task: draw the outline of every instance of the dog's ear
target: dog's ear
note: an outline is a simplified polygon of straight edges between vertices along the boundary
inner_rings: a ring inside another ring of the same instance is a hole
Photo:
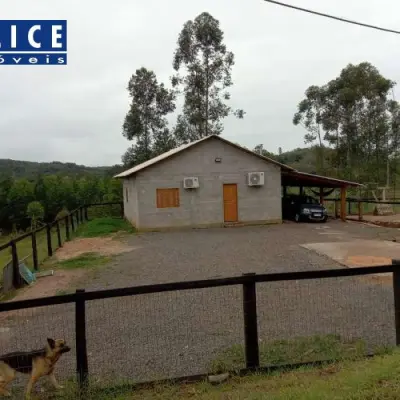
[[[51,349],[54,349],[55,347],[55,341],[53,339],[49,338],[48,337],[47,341]]]

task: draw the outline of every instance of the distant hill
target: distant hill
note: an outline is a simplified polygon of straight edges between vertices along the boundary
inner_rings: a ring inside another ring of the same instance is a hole
[[[34,162],[5,159],[0,159],[0,178],[12,176],[16,178],[23,177],[32,180],[36,179],[40,175],[55,174],[59,175],[80,176],[89,174],[99,176],[112,176],[120,172],[124,169],[121,165],[108,166],[90,167],[73,163],[64,163],[56,161],[52,162]],[[263,150],[263,154],[275,159],[280,162],[286,164],[304,172],[315,172],[316,155],[314,148],[298,148],[293,150],[276,154]]]
[[[53,162],[34,162],[5,159],[0,159],[0,178],[10,176],[17,178],[23,177],[29,179],[36,179],[38,175],[46,174],[53,174],[73,176],[80,176],[90,174],[100,176],[111,176],[114,174],[119,172],[122,168],[121,166],[109,166],[89,167],[72,163],[64,163],[55,161]]]

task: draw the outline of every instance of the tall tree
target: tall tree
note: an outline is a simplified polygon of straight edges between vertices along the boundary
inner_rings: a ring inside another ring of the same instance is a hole
[[[173,67],[177,74],[172,77],[172,83],[175,89],[183,88],[184,102],[182,114],[178,118],[174,133],[179,143],[186,143],[213,134],[220,134],[223,130],[222,120],[232,113],[239,118],[243,118],[244,110],[234,110],[225,102],[230,99],[230,93],[226,90],[232,86],[231,71],[234,61],[234,54],[227,50],[224,40],[224,34],[219,25],[219,21],[206,12],[204,12],[192,20],[185,23],[179,36],[173,62]]]
[[[123,126],[123,135],[129,140],[134,140],[135,144],[129,148],[122,158],[122,160],[125,166],[131,166],[147,160],[154,156],[154,151],[153,146],[155,141],[159,140],[159,136],[164,137],[168,131],[166,115],[175,110],[175,93],[165,87],[163,83],[158,83],[155,73],[143,67],[135,71],[130,79],[127,88],[131,101],[130,108],[125,118]]]
[[[317,86],[311,86],[306,90],[305,97],[299,104],[297,113],[294,116],[293,121],[294,125],[302,125],[307,131],[304,138],[306,144],[314,144],[316,140],[318,144],[314,147],[316,155],[316,166],[319,172],[324,173],[324,138],[321,118],[324,107],[325,92],[324,89]]]
[[[345,178],[367,181],[382,184],[386,181],[386,172],[390,157],[398,146],[396,138],[398,129],[395,122],[397,109],[390,97],[394,82],[382,76],[374,66],[366,62],[355,65],[350,64],[342,70],[339,76],[321,87],[311,86],[306,92],[306,98],[299,105],[293,121],[296,125],[302,122],[308,131],[305,140],[311,142],[317,139],[321,148],[325,143],[335,149],[335,157],[333,161],[337,168],[338,174]]]

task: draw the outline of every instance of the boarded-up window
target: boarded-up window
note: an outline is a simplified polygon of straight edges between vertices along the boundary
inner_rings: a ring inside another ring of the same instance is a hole
[[[157,194],[157,208],[162,208],[179,207],[180,203],[179,198],[179,188],[170,188],[166,189],[158,189],[156,190]]]

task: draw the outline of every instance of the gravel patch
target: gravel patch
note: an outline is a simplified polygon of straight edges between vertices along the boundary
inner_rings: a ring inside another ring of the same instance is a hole
[[[205,373],[210,361],[222,350],[234,344],[243,343],[242,288],[230,287],[163,293],[94,301],[87,303],[87,333],[90,374],[95,378],[116,378],[142,381]],[[356,229],[348,224],[333,222],[328,224],[285,224],[277,226],[231,228],[162,233],[148,233],[131,236],[123,239],[133,251],[119,255],[111,266],[97,270],[95,278],[85,284],[86,290],[123,287],[146,284],[235,276],[250,272],[265,273],[344,268],[327,258],[300,247],[303,243],[332,241],[373,236],[376,228]],[[314,281],[261,283],[257,285],[259,328],[260,341],[267,341],[319,334],[337,333],[347,339],[363,338],[371,349],[378,345],[392,345],[395,341],[393,302],[393,294],[390,285],[383,285],[360,278],[332,278]],[[19,312],[5,322],[4,327],[11,328],[0,332],[0,353],[41,346],[48,336],[63,337],[74,346],[74,305],[63,305]],[[73,375],[75,355],[73,350],[61,360],[59,368],[63,377]]]

